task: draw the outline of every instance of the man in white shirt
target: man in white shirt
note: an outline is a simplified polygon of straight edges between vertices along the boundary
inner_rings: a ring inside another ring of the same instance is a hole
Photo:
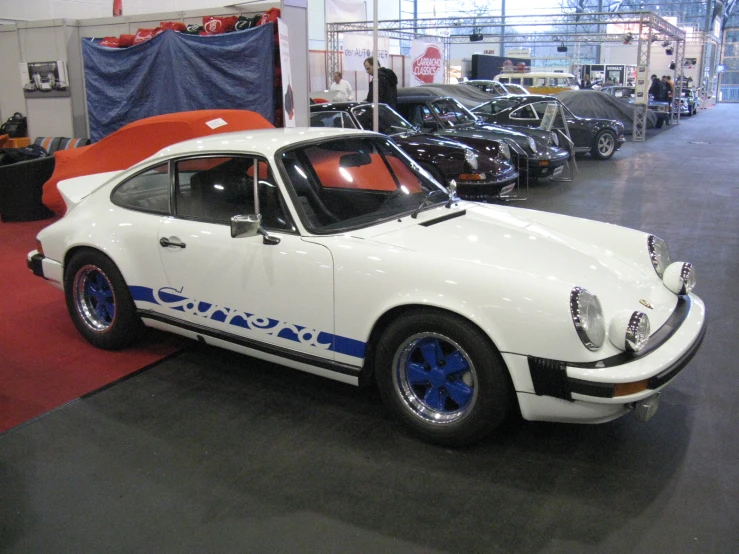
[[[346,102],[354,100],[354,93],[352,87],[347,81],[342,79],[342,72],[336,71],[333,75],[334,82],[331,83],[330,90],[336,93],[333,99],[334,102]]]

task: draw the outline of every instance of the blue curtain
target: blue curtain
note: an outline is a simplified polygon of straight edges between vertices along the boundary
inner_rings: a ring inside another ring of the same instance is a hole
[[[148,41],[126,49],[113,49],[97,45],[93,39],[82,39],[82,48],[91,139],[97,141],[128,123],[147,117],[175,112],[204,109],[246,109],[257,112],[274,123],[273,88],[274,78],[273,51],[273,23],[252,29],[213,36],[200,36],[178,33],[168,30]]]

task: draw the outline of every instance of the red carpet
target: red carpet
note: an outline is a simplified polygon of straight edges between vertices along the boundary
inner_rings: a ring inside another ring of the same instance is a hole
[[[149,331],[143,340],[130,349],[113,352],[96,349],[81,337],[72,323],[66,309],[63,293],[30,272],[26,265],[26,254],[35,248],[36,233],[55,220],[46,220],[22,223],[0,223],[0,366],[0,432],[33,418],[157,361],[183,347],[188,341],[169,334]]]

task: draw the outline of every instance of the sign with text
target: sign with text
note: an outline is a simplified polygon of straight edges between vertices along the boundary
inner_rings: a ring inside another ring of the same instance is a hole
[[[283,98],[284,127],[296,127],[293,91],[291,83],[290,57],[289,50],[289,43],[288,26],[282,19],[278,18],[278,30],[280,50],[280,56]]]
[[[550,132],[553,126],[554,120],[558,112],[559,108],[558,104],[554,102],[547,103],[543,117],[541,118],[540,129]]]
[[[530,48],[510,48],[506,50],[506,57],[530,58],[531,56],[530,52]]]
[[[369,57],[373,56],[373,35],[350,33],[344,33],[343,38],[343,54],[344,58],[343,67],[344,71],[364,71],[364,60]],[[380,66],[384,67],[388,67],[390,62],[389,49],[389,37],[378,37],[378,51],[377,56],[374,56],[380,62]]]
[[[444,70],[443,47],[441,43],[428,42],[420,40],[413,40],[411,43],[411,65],[412,85],[420,85],[438,83],[443,83],[444,79]]]

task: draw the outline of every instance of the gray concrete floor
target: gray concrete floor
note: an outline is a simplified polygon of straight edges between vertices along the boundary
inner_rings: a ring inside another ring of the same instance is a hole
[[[461,450],[441,449],[412,440],[394,425],[375,394],[243,357],[197,345],[168,361],[0,435],[0,552],[399,552],[726,553],[739,551],[738,345],[739,205],[739,105],[722,105],[653,135],[645,144],[628,144],[609,162],[582,159],[576,182],[537,185],[522,206],[596,219],[654,232],[667,240],[674,258],[694,261],[698,271],[698,293],[707,302],[709,327],[702,349],[664,394],[660,410],[647,425],[628,417],[605,425],[589,426],[520,422],[477,446]]]

